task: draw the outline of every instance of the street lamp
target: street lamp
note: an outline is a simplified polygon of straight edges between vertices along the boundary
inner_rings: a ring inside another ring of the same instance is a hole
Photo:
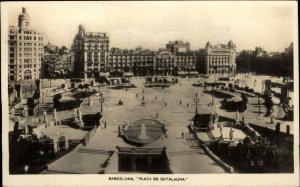
[[[196,98],[196,108],[195,112],[197,115],[198,111],[197,106],[198,102],[198,98],[196,97],[198,97],[198,93],[195,94]]]
[[[100,105],[101,103],[100,113],[102,113],[103,109],[102,103],[103,99],[103,94],[101,92],[100,97]]]

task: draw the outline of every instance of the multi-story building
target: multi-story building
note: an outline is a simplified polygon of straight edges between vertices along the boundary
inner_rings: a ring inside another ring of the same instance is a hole
[[[75,37],[73,41],[72,48],[74,55],[74,75],[78,77],[86,79],[87,77],[92,77],[93,73],[108,72],[109,54],[109,37],[107,33],[93,32],[86,32],[84,27],[81,25],[79,25],[79,30]]]
[[[171,75],[175,74],[176,68],[176,57],[175,55],[171,53],[171,51],[167,49],[163,49],[161,48],[155,56],[154,70],[156,75]]]
[[[132,73],[136,76],[154,75],[155,52],[148,50],[142,50],[142,48],[138,47],[137,49],[133,50],[123,50],[115,48],[112,49],[110,53],[109,62],[109,68],[110,74],[119,73],[119,74],[124,73]]]
[[[37,79],[40,77],[41,59],[43,55],[43,35],[39,32],[33,29],[30,24],[31,20],[30,15],[26,12],[26,8],[22,8],[22,12],[18,18],[18,27],[12,26],[9,27],[8,40],[9,61],[8,70],[9,81],[29,80],[33,79]]]
[[[197,70],[196,69],[196,63],[198,58],[195,52],[187,52],[185,53],[177,53],[175,57],[176,57],[176,68],[179,75],[194,75],[198,74]],[[175,72],[176,74],[176,71]]]
[[[190,43],[188,42],[179,41],[175,40],[177,41],[169,41],[168,45],[167,43],[166,45],[166,49],[168,49],[172,52],[171,53],[177,54],[176,53],[180,52],[178,53],[189,52],[190,50]]]
[[[229,41],[227,45],[225,44],[221,44],[214,46],[209,42],[207,42],[204,55],[205,55],[205,73],[208,74],[235,74],[236,72],[236,48],[235,44],[231,41]]]

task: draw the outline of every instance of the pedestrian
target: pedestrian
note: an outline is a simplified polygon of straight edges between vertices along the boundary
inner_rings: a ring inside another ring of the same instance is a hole
[[[158,118],[158,113],[156,113],[156,118]]]
[[[180,105],[182,104],[181,100],[179,101]]]
[[[182,132],[182,139],[184,139],[184,132]]]
[[[167,102],[165,102],[165,106],[167,106]]]
[[[187,107],[189,107],[189,104],[187,102]]]
[[[104,126],[105,130],[106,128],[107,123],[105,121]]]

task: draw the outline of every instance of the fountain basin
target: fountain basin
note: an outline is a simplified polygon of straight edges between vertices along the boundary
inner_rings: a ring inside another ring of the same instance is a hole
[[[165,133],[165,125],[156,120],[150,119],[141,119],[127,125],[124,130],[122,135],[123,135],[125,139],[131,143],[139,145],[144,145],[152,143],[161,138]]]

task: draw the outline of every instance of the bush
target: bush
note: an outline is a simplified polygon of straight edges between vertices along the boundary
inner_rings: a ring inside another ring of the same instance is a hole
[[[248,103],[248,99],[246,95],[245,94],[241,94],[241,97],[244,104],[247,104]]]
[[[80,84],[78,86],[79,89],[84,89],[85,88],[84,85]]]
[[[60,101],[62,97],[62,95],[60,94],[56,94],[56,96],[55,94],[53,98],[54,108],[60,108],[61,102]]]

